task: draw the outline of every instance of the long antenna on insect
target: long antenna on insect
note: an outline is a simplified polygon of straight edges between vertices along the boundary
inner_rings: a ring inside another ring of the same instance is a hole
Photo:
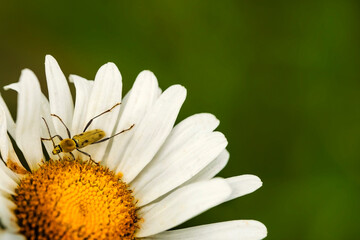
[[[69,138],[71,138],[70,130],[68,128],[61,118],[57,115],[55,114],[51,114],[51,116],[58,118],[63,125],[65,127]]]
[[[133,124],[128,128],[123,130],[109,137],[102,139],[99,141],[92,143],[95,144],[100,143],[108,140],[118,135],[127,131],[128,131],[133,128],[135,124]]]
[[[62,138],[60,135],[57,135],[51,136],[50,130],[48,125],[45,119],[44,118],[43,116],[42,118],[46,126],[47,130],[49,134],[49,139],[43,138],[40,139],[43,140],[51,140],[53,145],[53,148],[55,148],[55,145],[56,147],[54,140],[52,140],[56,137],[58,137],[60,140],[61,142]],[[61,158],[60,154],[57,154],[59,158],[60,160]]]
[[[84,133],[93,121],[95,119],[99,117],[108,112],[109,112],[122,103],[116,103],[113,107],[107,110],[92,118],[86,125],[83,131]]]
[[[51,135],[49,127],[44,117],[42,117],[43,120],[46,126],[47,130],[49,134],[49,138],[52,142],[54,149],[55,147],[55,143],[52,136]],[[48,139],[43,139],[42,137],[42,140],[46,140]]]

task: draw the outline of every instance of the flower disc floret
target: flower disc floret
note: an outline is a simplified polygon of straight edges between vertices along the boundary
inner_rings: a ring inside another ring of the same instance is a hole
[[[39,169],[23,178],[17,189],[14,198],[17,207],[15,211],[21,232],[29,239],[107,239],[134,239],[134,234],[138,226],[138,219],[136,213],[135,201],[132,192],[122,180],[107,168],[78,160],[64,159],[60,161],[50,160],[41,165]]]

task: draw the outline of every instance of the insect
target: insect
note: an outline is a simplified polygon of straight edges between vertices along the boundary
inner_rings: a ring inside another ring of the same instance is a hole
[[[43,140],[52,141],[53,145],[52,155],[59,155],[61,152],[68,153],[75,159],[75,157],[72,152],[72,151],[76,150],[89,157],[91,161],[97,164],[91,157],[91,155],[79,149],[89,145],[94,144],[101,143],[106,141],[116,136],[129,130],[134,127],[134,123],[128,128],[121,131],[109,137],[104,138],[106,134],[103,130],[99,129],[87,130],[93,121],[95,119],[112,110],[121,103],[117,103],[111,108],[101,113],[89,120],[84,129],[82,133],[75,135],[72,138],[70,131],[66,125],[63,121],[59,116],[55,114],[51,114],[51,116],[58,118],[63,125],[66,129],[68,136],[69,137],[64,139],[59,135],[51,136],[50,130],[48,125],[45,119],[43,118],[49,134],[50,138],[40,138]],[[60,141],[58,145],[55,144],[53,139],[57,137]]]

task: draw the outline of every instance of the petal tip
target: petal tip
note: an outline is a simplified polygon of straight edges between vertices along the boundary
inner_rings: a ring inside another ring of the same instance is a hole
[[[119,71],[118,68],[115,63],[111,62],[109,62],[103,65],[106,69],[107,70],[115,71],[113,70],[118,71]]]
[[[224,149],[225,149],[228,144],[228,141],[226,137],[223,133],[218,131],[215,131],[211,134],[217,135],[220,140],[221,138],[221,141],[218,141],[225,144]]]
[[[56,62],[57,63],[56,59],[51,55],[49,54],[48,53],[45,57],[45,64],[49,64],[53,62]]]
[[[148,70],[144,70],[140,72],[136,78],[136,81],[134,81],[138,84],[146,84],[146,86],[150,86],[158,88],[158,82],[156,77],[153,72],[152,72]]]
[[[121,79],[122,77],[120,72],[117,66],[112,62],[108,62],[100,67],[96,74],[95,79],[100,78],[102,78],[106,76],[110,76],[113,78],[117,78]]]
[[[31,70],[27,68],[26,68],[21,71],[20,80],[25,77],[35,77],[35,73]]]
[[[256,189],[260,188],[263,184],[263,183],[259,177],[258,176],[249,174],[249,176],[248,174],[249,180]]]
[[[176,84],[171,86],[166,90],[170,90],[178,92],[180,94],[184,95],[185,98],[187,94],[187,91],[185,87],[179,84]]]
[[[75,74],[70,74],[68,78],[69,80],[69,82],[73,83],[78,79],[83,79],[83,78]]]
[[[266,226],[262,223],[258,221],[254,220],[241,220],[244,221],[246,225],[250,225],[255,229],[256,239],[262,239],[266,237],[268,232]]]
[[[153,72],[149,70],[144,70],[140,72],[139,75],[146,75],[151,76],[155,76]]]
[[[154,73],[149,70],[144,70],[139,73],[137,78],[150,79],[156,79],[156,77]]]

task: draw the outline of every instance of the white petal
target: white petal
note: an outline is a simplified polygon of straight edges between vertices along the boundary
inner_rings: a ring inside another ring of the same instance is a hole
[[[0,160],[0,190],[10,194],[15,194],[15,190],[18,185],[19,179],[16,174],[15,174],[5,165],[1,159]]]
[[[23,174],[27,172],[19,160],[13,148],[13,146],[9,137],[8,138],[7,129],[7,125],[6,114],[1,105],[0,108],[0,150],[2,158],[13,171],[19,174]]]
[[[156,156],[158,158],[162,158],[171,152],[177,149],[193,138],[197,134],[204,132],[210,132],[214,130],[219,125],[219,121],[214,115],[207,113],[199,113],[201,114],[196,114],[189,117],[177,124],[171,132],[165,142],[161,149]]]
[[[163,157],[154,159],[133,182],[132,185],[135,194],[135,198],[139,200],[138,206],[142,206],[154,200],[170,191],[180,185],[194,176],[213,160],[225,149],[227,142],[223,134],[218,132],[208,132],[198,134],[177,149]]]
[[[70,131],[74,134],[77,134],[82,132],[88,120],[86,117],[88,105],[89,99],[90,101],[90,96],[94,81],[90,81],[86,79],[76,75],[70,75],[70,82],[73,82],[75,86],[76,90],[76,99],[75,103],[74,114],[72,124],[72,131]]]
[[[44,138],[48,139],[52,136],[56,134],[56,133],[52,120],[50,108],[50,104],[46,97],[42,93],[41,99],[41,103],[40,116],[45,119],[46,122],[49,128],[50,134],[49,134],[48,130],[44,121],[42,119],[41,126],[41,137]],[[52,141],[45,140],[41,142],[43,143],[48,154],[50,158],[55,159],[59,158],[58,157],[52,155],[52,151],[54,147]],[[56,144],[60,141],[56,138],[53,139],[55,143]]]
[[[38,80],[32,71],[27,69],[24,69],[21,74],[19,83],[11,84],[6,87],[6,89],[12,89],[18,91],[18,106],[17,110],[16,133],[16,143],[24,155],[27,162],[28,162],[30,169],[34,170],[38,168],[38,164],[43,160],[43,156],[40,138],[40,128],[41,120],[40,116],[41,92]]]
[[[19,228],[17,224],[17,219],[13,211],[16,207],[16,206],[12,201],[5,197],[1,195],[0,196],[0,216],[1,222],[4,226],[5,228],[11,232],[16,232],[20,229]]]
[[[186,96],[186,92],[185,88],[179,85],[175,85],[168,88],[158,99],[152,108],[146,114],[142,120],[134,130],[133,136],[130,141],[124,155],[116,172],[121,172],[126,173],[123,178],[128,183],[136,177],[137,175],[151,160],[164,142],[166,138],[169,134],[173,126],[180,109],[180,108],[184,101]]]
[[[157,95],[160,96],[162,93],[163,92],[161,88],[159,86]]]
[[[121,107],[119,113],[119,119],[124,111],[125,107],[126,106],[128,101],[131,94],[131,88],[125,95],[122,99],[121,103]]]
[[[7,231],[0,231],[0,240],[26,240],[25,236],[24,236],[20,234],[11,233]]]
[[[89,121],[86,117],[88,109],[88,105],[94,81],[86,79],[76,75],[70,75],[69,79],[75,86],[76,92],[76,96],[74,112],[72,123],[72,127],[71,130],[72,136],[83,132],[85,125]],[[88,159],[88,157],[81,153],[77,151],[73,151],[74,156],[77,158],[84,158]]]
[[[51,113],[56,114],[61,118],[68,128],[70,128],[72,120],[73,112],[73,102],[70,90],[66,79],[56,60],[51,56],[47,54],[45,61],[45,65],[47,85],[48,89]],[[62,124],[58,119],[53,117],[53,123],[57,134],[63,136],[67,136],[66,130]]]
[[[126,149],[129,141],[133,135],[135,130],[142,118],[145,114],[151,108],[158,97],[158,84],[157,80],[155,76],[152,72],[148,71],[142,71],[138,76],[128,96],[126,102],[122,102],[121,115],[120,120],[115,131],[118,132],[128,128],[133,124],[135,124],[135,127],[129,131],[125,132],[117,137],[113,138],[111,148],[109,153],[107,157],[107,166],[111,169],[116,169],[119,163],[121,157]]]
[[[94,85],[93,85],[88,105],[88,109],[86,117],[86,121],[88,121],[99,114],[113,107],[117,103],[121,103],[122,89],[122,78],[120,73],[118,69],[115,64],[111,63],[107,63],[100,68],[97,73],[95,77]],[[108,113],[94,120],[89,129],[101,129],[106,132],[106,137],[111,136],[113,132],[118,118],[120,107],[120,105]],[[106,150],[109,140],[99,144],[89,146],[83,149],[86,152],[90,154],[95,161],[100,162],[102,159]]]
[[[229,153],[225,148],[216,159],[211,162],[197,174],[186,182],[183,184],[185,185],[197,182],[199,181],[208,180],[212,178],[218,174],[226,165],[229,159]]]
[[[250,193],[253,192],[262,186],[262,184],[261,179],[254,175],[245,174],[247,175],[242,175],[225,179],[227,183],[228,183],[232,190],[232,192],[228,199],[228,201]]]
[[[163,194],[173,188],[177,183],[185,181],[189,177],[189,172],[185,171],[185,174],[179,174],[180,178],[176,179],[172,172],[167,171],[168,175],[164,175],[166,163],[172,164],[174,160],[167,155],[172,152],[172,156],[179,157],[174,161],[183,161],[189,159],[182,157],[183,152],[187,152],[191,157],[191,161],[196,156],[192,156],[189,152],[189,147],[183,145],[190,140],[190,148],[194,141],[194,136],[204,133],[213,131],[218,126],[219,122],[214,115],[206,113],[201,113],[190,116],[176,125],[155,157],[137,178],[132,182],[132,187],[140,200],[139,204],[142,205],[147,203]],[[198,161],[190,165],[191,170],[190,172],[196,172],[207,163],[205,162]],[[160,186],[156,183],[154,184],[158,187],[143,188],[149,183],[153,180],[160,180]],[[167,178],[175,179],[175,182],[169,182]],[[180,168],[173,166],[172,170],[177,170]],[[202,158],[202,160],[211,161],[211,158],[207,159]],[[163,176],[163,179],[159,179],[158,175]],[[184,166],[179,169],[186,169]],[[175,155],[180,153],[180,157]],[[142,187],[145,192],[141,192]],[[200,148],[195,150],[200,150]],[[161,186],[162,184],[165,188]]]
[[[0,107],[1,105],[5,113],[6,117],[7,125],[7,129],[11,136],[15,139],[15,130],[16,126],[14,121],[8,108],[1,95],[0,96]]]
[[[119,161],[119,159],[109,159],[109,156],[108,158],[113,145],[116,149],[117,145],[118,147],[117,142],[114,146],[113,141],[116,137],[111,139],[110,139],[107,147],[107,151],[106,151],[102,160],[100,163],[103,167],[104,166],[108,167],[111,171],[115,171],[118,164],[116,164],[114,163]],[[119,121],[125,109],[130,96],[131,90],[122,98],[120,110],[118,116],[118,120],[116,124],[117,127],[119,122]],[[126,132],[124,132],[121,136],[121,138],[125,137],[124,134],[126,135]],[[113,134],[118,133],[115,130]]]
[[[159,240],[163,239],[182,240],[248,240],[259,240],[265,238],[267,234],[267,230],[265,226],[261,223],[257,221],[253,220],[236,220],[234,221],[222,222],[205,225],[197,226],[183,229],[168,231],[150,237],[144,238],[147,240]]]
[[[226,200],[231,193],[231,190],[227,183],[222,179],[217,178],[207,181],[200,182],[186,186],[175,191],[160,201],[142,208],[138,212],[139,216],[143,218],[140,228],[136,234],[136,237],[144,237],[156,234],[176,226],[221,203]]]

